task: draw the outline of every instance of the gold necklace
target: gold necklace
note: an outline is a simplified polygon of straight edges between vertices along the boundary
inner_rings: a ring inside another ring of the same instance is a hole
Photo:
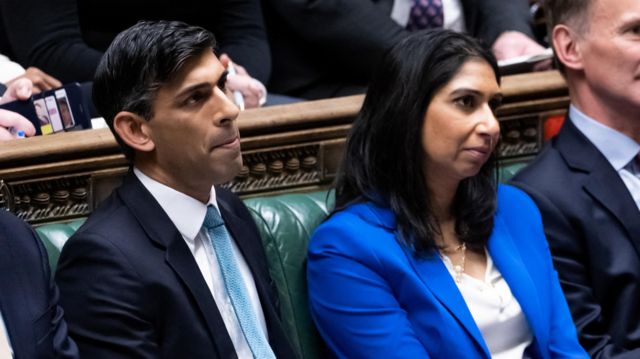
[[[461,259],[459,264],[453,265],[454,277],[455,282],[459,284],[462,282],[462,276],[465,271],[466,249],[466,243],[463,243],[456,247],[450,252],[457,252],[461,251]],[[440,250],[444,253],[449,252],[445,249]]]

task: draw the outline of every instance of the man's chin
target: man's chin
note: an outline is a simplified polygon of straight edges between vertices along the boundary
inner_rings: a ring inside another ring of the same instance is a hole
[[[218,185],[230,182],[239,174],[242,168],[242,164],[243,164],[241,155],[238,159],[228,163],[223,169],[218,166],[218,170],[213,170],[216,174],[214,182],[215,185]]]

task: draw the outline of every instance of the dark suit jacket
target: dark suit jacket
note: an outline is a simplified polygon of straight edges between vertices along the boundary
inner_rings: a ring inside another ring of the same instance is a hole
[[[587,138],[567,119],[559,134],[535,161],[513,179],[513,183],[523,189],[533,197],[541,211],[547,237],[561,281],[562,286],[577,327],[581,344],[596,358],[640,358],[640,212],[620,177],[607,160]]]
[[[25,66],[36,66],[56,77],[64,83],[76,81],[81,82],[92,81],[94,73],[103,53],[117,34],[141,20],[177,20],[204,27],[214,33],[221,52],[227,52],[235,62],[245,67],[251,75],[266,84],[269,78],[271,66],[269,46],[266,38],[259,0],[158,0],[153,2],[137,0],[2,0],[0,6],[4,28],[0,30],[0,35],[8,37],[0,45],[9,45],[1,52]]]
[[[58,291],[50,275],[50,269],[46,251],[36,234],[23,221],[0,209],[0,309],[16,359],[49,358],[76,358],[78,354],[77,346],[67,337],[67,328],[61,307],[57,305],[58,301]]]
[[[236,358],[236,352],[213,298],[192,254],[177,229],[153,197],[131,172],[125,179],[124,184],[102,203],[64,247],[60,257],[56,278],[63,297],[62,304],[66,311],[70,330],[80,349],[81,355],[86,358]],[[252,272],[265,316],[270,344],[278,358],[290,358],[295,357],[280,324],[275,297],[259,235],[250,215],[239,199],[227,190],[217,188],[217,200],[223,218]]]
[[[271,92],[280,93],[312,99],[363,92],[373,68],[385,50],[409,34],[404,28],[396,23],[390,16],[394,0],[262,0],[266,26],[273,60],[272,76],[268,87]],[[461,0],[468,32],[491,44],[503,31],[514,30],[531,35],[528,10],[526,0]]]

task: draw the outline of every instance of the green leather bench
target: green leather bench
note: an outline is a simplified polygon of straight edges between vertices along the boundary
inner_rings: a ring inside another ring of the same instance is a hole
[[[334,199],[332,192],[319,191],[317,192],[297,193],[245,199],[244,201],[253,217],[261,234],[271,273],[278,290],[282,320],[293,346],[301,358],[312,359],[326,357],[323,344],[308,312],[305,264],[308,241],[315,227],[321,223],[333,207]],[[68,222],[42,225],[35,228],[47,249],[51,266],[54,270],[60,251],[66,241],[85,220],[79,219]],[[516,162],[501,166],[498,174],[501,182],[507,181],[518,171],[525,166],[526,162]]]

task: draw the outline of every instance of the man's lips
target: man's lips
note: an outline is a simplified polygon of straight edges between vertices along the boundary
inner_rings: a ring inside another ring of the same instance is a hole
[[[240,136],[236,135],[235,136],[231,138],[226,140],[220,144],[216,146],[213,147],[216,148],[221,148],[219,147],[226,148],[231,148],[235,147],[239,145],[239,137]]]

